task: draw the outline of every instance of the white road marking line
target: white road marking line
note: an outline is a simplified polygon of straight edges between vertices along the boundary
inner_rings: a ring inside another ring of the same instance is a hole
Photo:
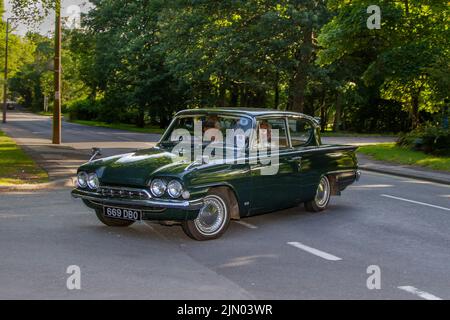
[[[235,221],[236,223],[241,225],[250,229],[257,229],[258,227],[252,224],[242,221]]]
[[[342,259],[336,256],[330,254],[311,247],[310,247],[298,242],[288,242],[287,244],[303,250],[327,260],[333,261],[337,261],[342,260]]]
[[[385,197],[394,199],[399,200],[416,204],[418,204],[435,208],[447,211],[450,211],[450,208],[434,205],[427,203],[411,200],[403,198],[393,196],[385,194],[381,194],[382,197]]]
[[[420,297],[426,300],[442,300],[442,298],[440,298],[434,295],[418,289],[412,286],[399,286],[398,289],[403,290],[407,292],[411,293]]]

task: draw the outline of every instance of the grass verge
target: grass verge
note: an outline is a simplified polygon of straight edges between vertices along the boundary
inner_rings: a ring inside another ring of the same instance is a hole
[[[166,130],[155,126],[147,126],[143,128],[136,127],[135,125],[118,123],[111,123],[113,124],[108,123],[90,120],[71,120],[68,122],[84,125],[107,128],[116,129],[134,132],[143,133],[148,133],[161,134]]]
[[[389,133],[360,133],[341,131],[337,132],[327,131],[326,131],[321,133],[322,138],[323,137],[397,137],[398,135],[399,134]]]
[[[5,135],[1,130],[0,132],[0,185],[4,186],[8,186],[22,184],[32,184],[48,182],[48,175],[44,170],[37,166],[35,162],[10,138]]]
[[[450,172],[450,157],[430,155],[419,151],[415,151],[405,148],[397,146],[395,143],[385,143],[373,145],[363,146],[358,148],[358,152],[372,156],[376,160],[392,162],[400,164],[413,165],[425,167],[436,170],[440,170]]]

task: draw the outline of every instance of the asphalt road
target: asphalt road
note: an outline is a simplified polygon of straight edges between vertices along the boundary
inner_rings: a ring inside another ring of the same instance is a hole
[[[80,298],[135,299],[216,299],[422,299],[417,295],[398,288],[408,286],[427,293],[429,297],[450,298],[450,188],[447,186],[365,172],[362,179],[339,197],[333,198],[329,209],[324,213],[312,214],[299,207],[245,219],[241,223],[233,222],[225,235],[220,239],[208,242],[196,242],[186,237],[179,226],[168,227],[150,223],[137,224],[126,229],[105,227],[98,222],[94,214],[79,201],[71,199],[68,189],[58,191],[0,194],[0,298],[23,298],[76,299]],[[81,290],[67,290],[66,285],[68,265],[78,265],[81,270]],[[381,289],[369,290],[366,285],[367,268],[372,265],[379,266],[381,273]]]
[[[167,227],[152,223],[140,223],[124,229],[103,226],[91,211],[80,202],[70,197],[70,189],[12,193],[0,193],[0,299],[71,299],[92,298],[115,299],[369,299],[450,299],[450,186],[366,172],[361,180],[343,192],[342,196],[333,198],[327,211],[317,214],[307,213],[302,206],[233,222],[225,235],[216,241],[196,242],[186,237],[179,226]],[[116,137],[100,134],[106,129],[78,127],[65,123],[65,130],[73,130],[73,137],[67,137],[69,143],[79,143],[94,139],[90,134],[96,132],[113,143],[124,136],[139,139],[140,134],[118,132]],[[81,271],[81,290],[67,290],[66,283],[68,277],[67,268],[72,265],[79,266]],[[367,286],[368,270],[372,265],[380,270],[381,288],[369,290]],[[35,135],[44,139],[49,132],[47,123]],[[22,128],[14,126],[9,130],[23,130],[23,136],[30,130],[23,120]],[[138,142],[147,143],[154,139],[149,135]]]
[[[92,147],[101,147],[105,156],[153,146],[160,138],[159,134],[138,133],[120,130],[82,125],[63,121],[62,124],[62,141],[63,145],[78,150],[90,151]],[[4,125],[0,124],[0,129],[21,142],[28,145],[32,145],[47,144],[51,143],[52,131],[52,118],[24,112],[16,111],[10,111],[8,114],[8,123]]]
[[[160,138],[159,134],[136,133],[127,131],[81,125],[63,121],[62,124],[62,143],[66,146],[79,150],[85,150],[89,151],[94,146],[101,147],[105,155],[116,154],[119,152],[128,152],[132,150],[153,146]],[[13,137],[28,144],[42,144],[51,142],[52,130],[52,118],[34,114],[17,111],[8,112],[8,124],[4,125],[0,125],[0,129],[4,130]],[[322,138],[323,143],[332,144],[341,144],[360,145],[387,142],[391,142],[395,140],[393,137],[326,137]]]
[[[10,111],[7,118],[8,120],[7,124],[0,124],[0,129],[13,138],[35,159],[37,163],[47,171],[51,180],[66,180],[76,175],[76,171],[79,166],[90,158],[93,147],[101,147],[102,156],[106,157],[112,155],[125,153],[154,146],[160,138],[160,134],[152,134],[138,133],[113,129],[81,125],[63,121],[62,124],[62,145],[58,146],[52,145],[52,121],[51,117],[38,115],[19,111]]]

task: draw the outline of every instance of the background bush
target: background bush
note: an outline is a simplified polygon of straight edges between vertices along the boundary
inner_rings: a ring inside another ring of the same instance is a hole
[[[69,114],[69,118],[72,120],[97,120],[99,116],[102,105],[101,101],[97,100],[93,101],[89,99],[84,99],[82,100],[77,100],[73,101],[68,105],[67,110]]]
[[[100,99],[93,101],[90,99],[81,99],[71,102],[67,107],[67,111],[71,120],[88,120],[99,121],[109,123],[117,123],[136,124],[138,116],[138,112],[137,108],[127,107],[129,108],[124,108],[120,105],[112,105],[111,102],[105,103],[104,99]]]
[[[412,149],[434,154],[446,155],[450,155],[450,130],[439,127],[433,126],[423,126],[410,132],[406,134],[401,135],[397,143],[400,146],[404,146]]]

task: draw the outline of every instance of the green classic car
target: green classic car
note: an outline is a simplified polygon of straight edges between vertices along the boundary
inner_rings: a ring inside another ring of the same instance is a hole
[[[137,221],[152,220],[167,224],[180,223],[185,233],[195,240],[207,240],[220,237],[226,230],[231,220],[296,206],[303,203],[308,211],[321,211],[328,207],[331,195],[338,195],[348,186],[360,178],[354,146],[328,145],[321,143],[319,123],[316,119],[299,113],[266,109],[253,109],[215,108],[211,109],[191,109],[178,112],[162,137],[155,147],[130,153],[89,161],[78,169],[77,186],[72,192],[73,197],[82,199],[89,208],[94,209],[99,220],[107,226],[128,226]]]

